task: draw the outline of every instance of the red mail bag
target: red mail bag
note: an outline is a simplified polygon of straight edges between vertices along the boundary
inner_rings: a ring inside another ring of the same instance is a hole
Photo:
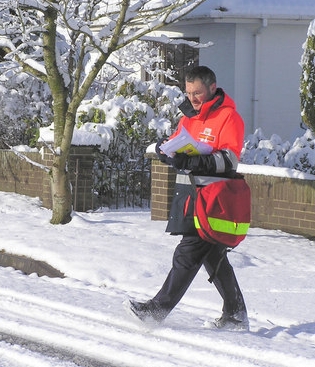
[[[194,223],[200,237],[209,242],[218,242],[232,248],[237,246],[246,236],[250,225],[251,211],[251,195],[249,186],[243,178],[237,178],[215,182],[203,187],[196,187],[196,193],[194,211]]]

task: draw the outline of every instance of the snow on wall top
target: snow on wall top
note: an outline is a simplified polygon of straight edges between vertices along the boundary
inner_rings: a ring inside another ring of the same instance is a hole
[[[207,17],[248,17],[258,18],[266,17],[275,18],[302,19],[300,18],[310,19],[315,18],[315,0],[207,0],[184,18]]]

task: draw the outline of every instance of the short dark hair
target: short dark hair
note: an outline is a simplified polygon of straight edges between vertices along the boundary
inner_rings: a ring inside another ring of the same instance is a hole
[[[205,66],[197,66],[187,72],[185,77],[185,81],[188,82],[194,82],[196,79],[200,79],[204,85],[209,86],[214,83],[216,83],[216,76],[214,72],[209,68]]]

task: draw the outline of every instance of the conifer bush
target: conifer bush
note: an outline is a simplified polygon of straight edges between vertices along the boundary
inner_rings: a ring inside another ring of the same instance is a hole
[[[310,24],[308,29],[307,38],[303,46],[304,51],[302,55],[301,60],[302,73],[300,83],[301,116],[304,123],[314,132],[315,130],[315,19]]]

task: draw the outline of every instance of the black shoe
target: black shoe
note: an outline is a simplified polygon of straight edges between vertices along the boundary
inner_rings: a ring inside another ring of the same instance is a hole
[[[167,315],[165,312],[162,311],[154,301],[150,300],[144,303],[135,301],[133,300],[129,300],[130,304],[130,309],[136,317],[137,316],[141,321],[146,322],[148,322],[153,321],[159,323],[163,321]]]
[[[224,312],[220,318],[215,320],[214,325],[216,327],[219,329],[226,330],[247,331],[249,331],[249,323],[246,311],[240,311],[232,315],[226,314]]]

